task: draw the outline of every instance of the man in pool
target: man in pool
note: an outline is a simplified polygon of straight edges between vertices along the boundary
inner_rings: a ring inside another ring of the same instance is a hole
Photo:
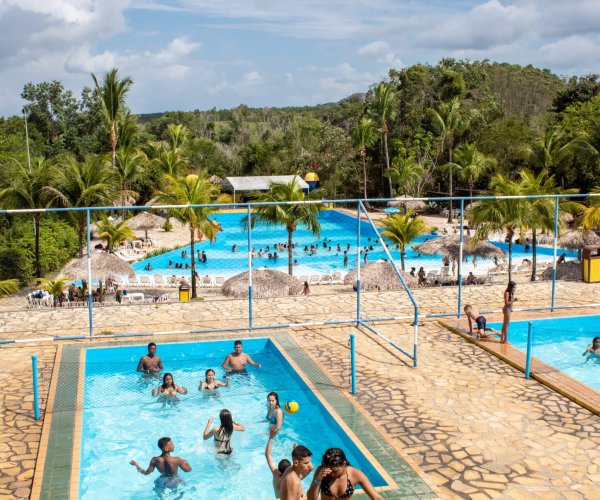
[[[221,366],[228,372],[231,373],[246,373],[246,363],[258,368],[262,368],[260,364],[254,362],[250,356],[242,352],[243,347],[241,340],[236,340],[234,343],[234,352],[228,354]]]
[[[297,445],[292,452],[292,465],[286,469],[279,482],[280,488],[280,498],[283,500],[298,500],[306,498],[301,482],[306,477],[310,474],[313,469],[311,461],[312,452],[302,445]]]
[[[494,334],[486,334],[486,318],[474,310],[471,305],[465,305],[464,310],[468,320],[469,326],[469,333],[473,336],[473,322],[475,322],[477,329],[476,338],[489,338]]]
[[[141,357],[137,367],[137,372],[142,372],[146,374],[158,374],[163,368],[162,361],[160,357],[156,355],[157,348],[155,342],[148,343],[148,354]]]
[[[189,463],[184,458],[176,457],[170,455],[175,449],[173,441],[168,437],[163,437],[158,440],[158,446],[161,450],[161,455],[152,458],[147,469],[144,470],[135,460],[131,460],[130,464],[134,466],[142,474],[147,475],[152,473],[156,467],[162,475],[155,480],[155,490],[161,498],[166,489],[176,492],[178,487],[183,484],[183,480],[177,475],[179,467],[185,472],[190,472],[192,469]]]

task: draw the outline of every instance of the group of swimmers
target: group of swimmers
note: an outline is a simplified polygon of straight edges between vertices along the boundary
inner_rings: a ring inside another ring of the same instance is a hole
[[[272,483],[275,496],[284,499],[298,499],[302,498],[326,500],[336,498],[351,498],[358,483],[369,497],[378,500],[382,498],[373,487],[364,473],[358,469],[351,467],[343,451],[337,448],[329,448],[322,457],[322,464],[316,469],[306,498],[300,482],[314,470],[311,461],[312,452],[302,445],[294,445],[291,455],[291,460],[283,459],[276,465],[271,455],[273,441],[283,424],[284,414],[280,406],[279,397],[276,392],[270,392],[267,397],[268,408],[266,418],[269,424],[269,437],[265,451],[267,463],[272,473]],[[170,455],[176,448],[170,437],[162,437],[157,441],[161,454],[152,458],[146,470],[134,460],[129,461],[141,473],[148,476],[157,468],[161,475],[155,482],[155,491],[161,495],[168,491],[176,492],[183,481],[178,475],[178,471],[190,472],[192,468],[187,460]],[[224,408],[219,414],[219,424],[214,426],[212,417],[208,419],[203,434],[203,440],[213,439],[217,458],[225,459],[233,453],[231,439],[234,432],[245,431],[245,426],[234,419],[230,411]],[[229,387],[230,374],[245,373],[247,363],[257,368],[262,367],[243,351],[242,341],[237,340],[234,344],[234,351],[227,355],[221,366],[227,371],[225,382],[216,379],[214,369],[206,369],[205,380],[200,383],[198,390],[213,391],[220,387]],[[158,376],[163,369],[162,359],[156,354],[157,348],[155,343],[151,341],[148,345],[148,353],[139,360],[137,371],[150,376]],[[176,400],[178,394],[187,394],[187,388],[175,384],[171,373],[164,373],[163,382],[157,389],[152,390],[153,395],[171,401]]]

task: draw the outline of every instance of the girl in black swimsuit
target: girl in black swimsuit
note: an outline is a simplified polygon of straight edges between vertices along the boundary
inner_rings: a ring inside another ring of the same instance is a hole
[[[307,494],[309,500],[317,500],[320,492],[320,500],[341,499],[351,498],[354,493],[356,484],[359,484],[370,499],[379,500],[383,500],[383,498],[374,488],[364,473],[358,469],[350,466],[343,451],[338,448],[329,448],[322,457],[322,464],[317,469],[313,477],[313,480]]]
[[[203,436],[204,441],[208,439],[212,436],[214,440],[217,457],[222,458],[226,457],[232,454],[233,450],[230,443],[231,438],[234,431],[244,431],[245,427],[240,423],[233,421],[232,415],[230,411],[226,409],[222,409],[219,415],[221,425],[212,429],[210,427],[214,419],[210,417],[206,425]]]

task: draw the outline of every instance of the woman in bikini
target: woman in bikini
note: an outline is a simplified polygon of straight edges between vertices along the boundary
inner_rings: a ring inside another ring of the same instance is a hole
[[[178,385],[174,383],[173,377],[171,373],[165,373],[163,377],[163,383],[156,389],[152,389],[152,395],[155,397],[159,397],[163,403],[171,404],[175,404],[179,402],[179,399],[177,397],[177,393],[183,394],[187,394],[188,392],[187,388]]]
[[[324,454],[322,458],[322,463],[315,472],[313,480],[307,493],[308,500],[316,500],[320,497],[321,500],[329,500],[351,498],[354,493],[356,485],[360,485],[362,489],[370,499],[379,500],[383,500],[383,497],[377,492],[363,472],[355,468],[350,466],[343,451],[338,448],[329,448]]]
[[[266,418],[270,425],[270,429],[277,433],[281,429],[284,417],[283,411],[280,407],[279,398],[277,392],[270,392],[267,397],[268,406],[268,410]]]
[[[214,419],[210,417],[206,425],[203,436],[204,441],[213,436],[216,452],[218,458],[224,458],[232,454],[233,450],[230,443],[231,438],[234,431],[244,431],[245,427],[240,423],[233,421],[232,415],[230,411],[226,409],[222,409],[219,415],[220,421],[220,425],[211,429],[209,429]]]
[[[509,325],[511,316],[513,303],[519,300],[515,297],[516,283],[513,281],[509,281],[508,285],[504,293],[504,305],[502,310],[503,314],[503,322],[501,330],[501,334],[500,343],[506,343],[507,341]]]
[[[229,387],[229,375],[225,376],[225,383],[215,379],[215,371],[212,369],[207,369],[205,373],[205,381],[202,381],[198,389],[199,391],[208,390],[214,390],[220,387]]]

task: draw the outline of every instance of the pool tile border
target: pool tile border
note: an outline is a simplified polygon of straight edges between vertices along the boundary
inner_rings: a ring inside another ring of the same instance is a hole
[[[88,348],[116,347],[117,341],[88,344],[65,344],[57,355],[51,384],[47,414],[44,422],[31,499],[78,498],[79,490],[79,466],[81,446],[81,435],[84,374],[83,363]],[[211,334],[197,338],[169,338],[168,343],[183,343],[244,338],[269,338],[282,348],[281,352],[296,365],[302,378],[310,382],[317,394],[343,423],[359,440],[358,446],[367,450],[385,470],[384,480],[390,478],[397,484],[377,489],[384,498],[428,499],[437,497],[425,476],[395,447],[388,440],[371,417],[367,414],[327,377],[326,373],[287,332],[271,332],[267,334],[254,332],[232,334]],[[75,410],[52,412],[58,397],[73,401]],[[141,338],[118,342],[118,345],[135,345],[145,341]],[[64,384],[66,377],[77,380],[77,384]]]

